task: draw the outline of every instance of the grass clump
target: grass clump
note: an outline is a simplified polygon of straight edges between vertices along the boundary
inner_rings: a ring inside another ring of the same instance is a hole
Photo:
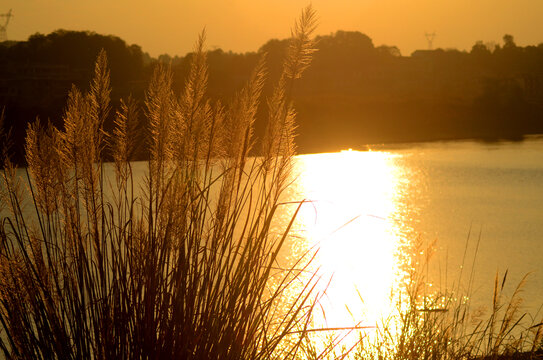
[[[212,102],[206,97],[207,67],[203,33],[198,40],[189,75],[180,96],[174,96],[169,65],[157,65],[142,107],[132,99],[124,99],[115,117],[115,133],[104,134],[102,127],[110,112],[110,88],[106,54],[100,52],[89,92],[71,89],[64,115],[63,131],[37,122],[28,128],[26,141],[27,181],[23,181],[7,156],[3,156],[2,189],[4,212],[0,229],[0,348],[6,358],[47,359],[109,358],[286,359],[298,356],[313,310],[315,277],[310,277],[293,297],[285,296],[305,268],[303,262],[287,269],[276,267],[278,254],[288,236],[292,222],[278,234],[271,231],[290,172],[291,157],[294,153],[295,112],[291,101],[292,85],[310,63],[313,50],[311,36],[315,22],[315,12],[308,6],[296,24],[282,74],[268,102],[269,123],[261,151],[254,148],[253,126],[266,76],[264,55],[247,83],[228,106]],[[135,178],[130,160],[142,131],[147,131],[149,157],[143,182]],[[102,162],[106,151],[113,153],[113,165]],[[249,157],[251,151],[259,153],[260,157]],[[115,176],[107,176],[112,166]]]
[[[400,360],[423,359],[540,359],[543,355],[543,320],[532,318],[522,311],[522,291],[528,279],[525,275],[512,291],[507,285],[507,271],[501,276],[496,272],[492,298],[488,309],[473,308],[471,301],[473,287],[475,258],[467,284],[462,280],[462,269],[454,284],[443,289],[435,289],[429,277],[428,270],[431,261],[432,245],[424,249],[419,242],[411,253],[415,254],[406,273],[404,291],[395,297],[396,311],[381,321],[377,326],[373,336],[362,336],[360,343],[354,354],[354,359],[396,359]]]
[[[309,253],[285,268],[278,259],[293,226],[294,218],[278,233],[274,225],[282,207],[281,196],[289,184],[292,157],[295,153],[295,113],[291,100],[294,83],[312,61],[315,14],[309,6],[295,25],[282,72],[268,101],[268,122],[261,148],[256,149],[253,128],[267,74],[264,55],[243,87],[229,104],[213,103],[206,95],[208,74],[203,33],[197,42],[189,75],[179,97],[173,90],[170,66],[161,64],[156,67],[142,106],[132,98],[124,99],[115,113],[114,134],[104,134],[103,125],[110,113],[110,86],[106,55],[103,51],[97,57],[94,78],[87,93],[73,88],[68,97],[62,130],[36,122],[28,128],[25,147],[28,166],[26,181],[10,161],[7,147],[2,149],[0,251],[0,350],[5,358],[24,359],[175,359],[311,359],[351,357],[361,359],[489,359],[536,356],[542,345],[543,323],[528,326],[519,333],[525,316],[520,313],[522,281],[507,302],[503,300],[507,274],[496,278],[490,316],[484,321],[470,310],[468,298],[460,295],[459,287],[439,292],[430,291],[423,271],[426,258],[408,272],[405,292],[398,299],[397,312],[377,326],[374,337],[367,336],[348,348],[342,341],[359,328],[311,329],[313,311],[321,294],[314,293],[318,276],[311,272]],[[142,137],[149,155],[144,178],[138,177],[131,160]],[[321,344],[311,343],[312,333],[332,334]],[[112,164],[102,162],[106,152],[112,153]],[[1,135],[5,144],[10,136]]]

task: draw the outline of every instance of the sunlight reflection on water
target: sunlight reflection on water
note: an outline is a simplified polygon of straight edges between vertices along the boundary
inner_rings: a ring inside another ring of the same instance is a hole
[[[523,290],[523,311],[534,314],[540,308],[542,271],[540,258],[542,225],[541,216],[543,167],[541,161],[543,139],[522,142],[485,145],[469,142],[429,144],[385,151],[348,151],[296,156],[294,163],[295,180],[286,195],[289,201],[307,199],[308,203],[303,205],[296,226],[300,236],[292,247],[292,257],[313,246],[320,251],[312,264],[322,278],[320,291],[327,290],[314,315],[313,328],[328,328],[377,325],[397,310],[393,297],[403,293],[408,262],[428,246],[429,252],[435,252],[430,267],[424,267],[428,285],[438,292],[455,288],[462,297],[467,290],[472,310],[488,312],[497,270],[501,275],[509,268],[509,293],[526,273],[530,273],[529,283]]]
[[[396,166],[395,159],[400,156],[384,152],[341,151],[343,152],[297,156],[294,171],[297,176],[293,193],[299,198],[310,201],[303,205],[298,216],[298,226],[304,231],[303,242],[297,245],[307,248],[317,247],[318,253],[312,265],[322,277],[320,291],[326,291],[315,314],[314,326],[318,328],[331,328],[357,326],[375,326],[378,320],[392,311],[391,292],[398,291],[402,268],[400,253],[406,244],[405,230],[397,219],[404,216],[401,206],[406,186],[405,179],[401,178],[401,169]]]

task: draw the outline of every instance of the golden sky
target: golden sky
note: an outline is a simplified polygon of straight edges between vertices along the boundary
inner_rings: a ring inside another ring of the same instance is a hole
[[[30,35],[37,32],[46,34],[60,28],[71,30],[90,30],[99,33],[119,36],[130,44],[137,44],[154,57],[164,53],[183,55],[191,50],[199,32],[206,27],[208,48],[218,47],[236,52],[255,51],[270,38],[283,38],[288,37],[292,23],[302,8],[308,4],[306,0],[89,0],[1,0],[0,13],[6,13],[11,7],[14,16],[11,20],[7,32],[10,40],[25,40]],[[319,19],[318,34],[329,34],[338,30],[355,30],[363,32],[373,39],[375,45],[397,45],[404,56],[415,50],[427,48],[425,32],[436,32],[434,47],[468,49],[478,40],[500,42],[505,33],[513,34],[518,45],[538,44],[543,42],[543,0],[312,0],[313,7],[317,10]]]

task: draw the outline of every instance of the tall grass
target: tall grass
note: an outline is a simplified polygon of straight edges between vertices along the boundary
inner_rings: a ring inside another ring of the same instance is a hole
[[[28,359],[175,359],[255,359],[342,358],[350,353],[353,358],[388,359],[440,359],[497,358],[508,356],[534,356],[543,342],[543,322],[520,329],[526,317],[520,312],[522,281],[508,300],[503,298],[507,275],[496,277],[490,315],[484,320],[470,310],[468,298],[461,296],[459,286],[437,292],[429,290],[424,271],[428,258],[421,259],[406,275],[406,291],[398,300],[397,312],[377,326],[375,337],[363,337],[359,343],[343,351],[339,348],[345,332],[331,334],[329,344],[311,344],[310,333],[338,329],[311,329],[313,310],[322,294],[316,293],[317,274],[311,273],[311,253],[305,254],[285,268],[278,258],[292,229],[300,204],[290,222],[278,233],[273,225],[282,208],[281,195],[287,189],[294,150],[295,111],[291,100],[293,85],[310,63],[314,50],[311,36],[315,26],[315,12],[308,6],[295,25],[282,72],[267,103],[268,121],[261,148],[256,148],[253,127],[267,77],[264,53],[248,81],[228,105],[212,102],[206,95],[208,75],[203,33],[197,41],[189,75],[179,96],[172,90],[172,72],[167,64],[157,65],[142,105],[131,98],[122,100],[114,115],[115,131],[108,135],[102,129],[111,112],[109,74],[105,52],[98,55],[90,91],[70,90],[62,130],[37,122],[28,127],[25,149],[28,166],[25,180],[9,159],[8,146],[2,148],[0,251],[0,348],[5,358]],[[132,158],[144,138],[149,157],[143,181],[134,174]],[[112,164],[103,164],[105,152],[113,155]],[[3,144],[8,144],[9,135],[1,134]]]
[[[453,284],[435,288],[428,274],[433,246],[424,247],[419,241],[411,252],[416,255],[412,258],[405,277],[405,291],[395,297],[396,311],[386,317],[377,325],[374,336],[363,337],[353,357],[357,359],[396,359],[400,360],[423,359],[540,359],[543,355],[543,319],[531,318],[522,309],[522,292],[528,276],[524,276],[513,289],[507,287],[507,271],[501,276],[496,272],[492,297],[486,309],[474,308],[471,300],[477,251],[474,256],[472,270],[467,281],[463,281],[461,271]],[[465,255],[461,268],[467,267]]]
[[[291,158],[294,153],[295,113],[291,99],[293,83],[310,63],[313,50],[311,37],[315,24],[315,12],[308,6],[295,26],[283,71],[268,102],[269,121],[262,149],[254,149],[253,127],[266,76],[265,54],[248,81],[228,106],[213,102],[206,97],[208,75],[203,33],[196,44],[191,69],[180,96],[173,95],[171,68],[163,64],[156,67],[142,107],[132,99],[124,99],[116,112],[114,133],[108,136],[102,128],[110,112],[110,86],[106,55],[103,51],[98,56],[89,92],[70,90],[62,130],[36,122],[28,128],[26,141],[27,181],[22,182],[8,157],[4,155],[2,198],[5,212],[0,229],[0,348],[6,358],[45,359],[107,358],[285,359],[298,357],[317,295],[314,291],[316,276],[310,277],[292,298],[287,290],[300,280],[309,258],[287,269],[276,267],[278,254],[284,244],[294,219],[278,234],[271,230],[290,171]],[[143,130],[149,151],[148,170],[142,184],[135,180],[130,160]],[[106,150],[113,154],[115,177],[109,176],[103,161]],[[261,154],[255,158],[249,157],[252,151]]]

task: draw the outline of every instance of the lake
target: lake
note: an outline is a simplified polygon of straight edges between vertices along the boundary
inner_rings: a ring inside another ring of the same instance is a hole
[[[313,265],[323,277],[323,284],[332,279],[321,302],[325,314],[317,326],[328,327],[352,326],[355,321],[372,327],[379,318],[392,310],[391,295],[401,291],[402,277],[406,264],[414,257],[408,251],[425,251],[429,246],[433,255],[427,271],[435,289],[459,287],[460,292],[468,291],[468,279],[473,276],[473,284],[469,292],[472,308],[491,308],[495,275],[499,272],[500,280],[508,269],[506,294],[510,294],[525,274],[530,274],[522,295],[524,301],[522,309],[535,315],[543,301],[543,137],[532,137],[523,142],[480,143],[471,141],[412,144],[393,147],[375,147],[369,151],[347,151],[296,156],[294,168],[294,182],[284,199],[290,201],[310,200],[301,209],[296,226],[297,239],[290,250],[296,253],[315,246],[319,251]]]
[[[287,203],[305,200],[295,223],[291,239],[282,255],[284,261],[290,261],[309,249],[319,250],[311,266],[321,276],[320,289],[322,297],[315,313],[314,328],[333,328],[357,325],[372,327],[395,310],[394,297],[403,292],[406,270],[413,267],[415,255],[432,253],[430,265],[423,267],[434,289],[458,289],[458,295],[469,294],[471,305],[477,309],[490,309],[495,277],[498,272],[500,277],[508,270],[506,294],[510,294],[525,274],[529,274],[528,281],[522,292],[523,310],[535,315],[543,301],[543,137],[532,137],[523,142],[479,143],[470,141],[411,144],[396,146],[376,146],[367,151],[346,151],[295,156],[292,181],[282,200]],[[285,205],[276,225],[279,231],[287,225],[296,204]],[[147,162],[133,163],[135,182],[142,180],[147,170]],[[106,164],[106,172],[112,172],[112,164]],[[472,276],[474,285],[467,286]]]

